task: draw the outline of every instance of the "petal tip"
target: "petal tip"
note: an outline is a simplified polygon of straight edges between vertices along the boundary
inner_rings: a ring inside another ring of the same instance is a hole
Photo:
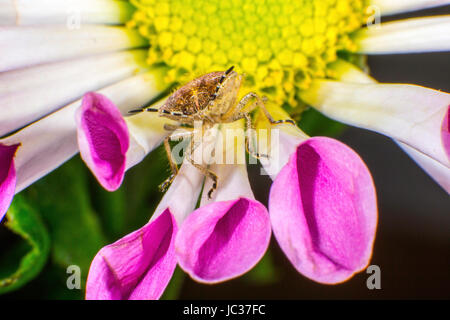
[[[100,93],[90,92],[84,95],[81,107],[77,113],[77,134],[79,147],[82,158],[93,173],[101,185],[108,191],[114,191],[119,188],[123,180],[126,166],[126,153],[129,147],[129,135],[126,123],[117,107],[106,97]]]
[[[315,137],[301,143],[272,185],[269,200],[269,210],[275,236],[282,249],[295,268],[305,276],[320,283],[335,284],[347,280],[355,273],[364,269],[371,257],[378,217],[375,188],[369,171],[360,157],[351,149],[337,140],[324,137]]]
[[[175,249],[174,244],[177,227],[175,219],[168,208],[161,215],[138,230],[109,245],[102,248],[95,257],[90,268],[86,288],[86,300],[154,300],[160,298],[171,278],[176,266]]]
[[[269,244],[271,232],[270,223],[267,210],[260,202],[246,198],[240,198],[235,200],[216,202],[204,206],[196,210],[186,219],[181,227],[176,240],[176,249],[179,266],[184,270],[196,281],[209,284],[223,282],[240,276],[255,266],[263,256]]]

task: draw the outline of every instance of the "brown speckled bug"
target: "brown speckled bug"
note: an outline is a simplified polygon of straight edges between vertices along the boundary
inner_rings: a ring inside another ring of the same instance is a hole
[[[240,75],[231,68],[224,72],[214,72],[206,74],[195,79],[186,84],[173,93],[159,109],[149,107],[133,110],[129,113],[136,113],[145,111],[152,112],[158,112],[159,116],[168,118],[176,121],[181,125],[177,126],[167,125],[164,128],[170,131],[174,131],[182,125],[193,126],[195,121],[201,121],[204,129],[206,130],[219,123],[228,123],[246,118],[246,127],[247,133],[252,127],[252,122],[250,114],[253,110],[260,107],[271,124],[290,123],[296,125],[292,120],[281,120],[275,121],[267,110],[264,104],[263,99],[253,92],[248,93],[237,103],[238,95],[242,80],[242,75]],[[189,161],[204,174],[213,180],[213,185],[211,189],[208,193],[208,197],[211,198],[211,194],[217,187],[218,180],[216,174],[204,167],[194,162],[190,156],[195,148],[193,139],[191,139],[190,153],[185,154]],[[178,168],[172,157],[169,141],[171,136],[167,136],[164,143],[172,171],[172,175],[161,185],[161,189],[165,190],[168,185],[172,182],[178,172]],[[246,135],[246,145],[247,151],[257,158],[265,155],[256,154],[250,147],[254,145],[250,141],[252,135]],[[249,107],[245,107],[253,98],[256,101]]]

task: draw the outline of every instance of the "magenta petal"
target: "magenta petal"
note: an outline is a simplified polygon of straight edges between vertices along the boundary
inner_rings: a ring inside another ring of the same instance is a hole
[[[97,253],[90,267],[86,289],[86,299],[93,300],[133,300],[158,299],[164,291],[174,272],[176,265],[175,249],[174,245],[177,228],[175,220],[170,210],[166,209],[158,218],[143,227],[112,244],[104,247]]]
[[[107,190],[112,191],[116,190],[122,182],[124,175],[126,163],[126,153],[129,147],[129,135],[127,126],[118,109],[108,98],[101,94],[90,92],[83,97],[82,106],[77,114],[78,134],[78,142],[82,158],[86,163],[96,177],[100,184]]]
[[[15,193],[16,181],[16,174],[14,164],[14,156],[19,146],[19,144],[9,146],[0,144],[0,221],[2,220],[10,205]]]
[[[181,227],[176,240],[176,248],[179,265],[197,281],[211,283],[223,281],[242,275],[253,267],[263,256],[269,244],[271,232],[269,215],[266,208],[259,202],[245,198],[242,198],[230,201],[215,202],[197,209],[186,219]]]
[[[275,237],[285,254],[298,271],[314,281],[332,284],[344,281],[365,268],[371,257],[377,222],[377,210],[375,188],[369,171],[359,156],[347,146],[333,139],[322,137],[315,137],[301,143],[272,185],[269,200],[269,210]]]
[[[445,115],[441,130],[441,135],[444,148],[449,159],[450,159],[450,106],[448,106],[447,109],[446,115]]]

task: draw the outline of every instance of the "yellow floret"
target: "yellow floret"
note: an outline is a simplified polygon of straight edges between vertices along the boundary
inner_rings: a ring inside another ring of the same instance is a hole
[[[328,64],[335,61],[339,50],[351,50],[355,47],[349,35],[363,25],[367,20],[366,8],[370,5],[369,0],[260,0],[256,1],[240,0],[130,0],[137,8],[132,20],[127,23],[128,27],[137,29],[145,37],[149,39],[150,47],[147,62],[151,64],[166,64],[169,70],[165,78],[167,82],[187,82],[200,72],[208,72],[225,70],[234,64],[237,71],[246,75],[248,80],[243,84],[249,89],[269,96],[271,100],[281,104],[287,103],[295,107],[298,90],[307,88],[313,78],[326,77],[331,74],[327,69]]]

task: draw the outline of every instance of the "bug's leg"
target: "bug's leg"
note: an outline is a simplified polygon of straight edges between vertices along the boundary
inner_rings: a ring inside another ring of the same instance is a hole
[[[255,98],[256,100],[255,105],[252,105],[249,111],[247,112],[251,112],[254,108],[259,107],[263,112],[265,116],[272,125],[275,125],[285,123],[291,124],[295,126],[296,124],[293,120],[289,119],[281,120],[274,120],[273,118],[265,106],[264,102],[265,98],[262,98],[255,93],[253,92],[249,92],[251,93],[246,94],[241,100],[235,110],[235,112],[239,112],[243,109],[250,99]]]
[[[257,159],[264,158],[269,158],[269,156],[265,154],[261,154],[257,152],[254,148],[256,140],[254,135],[254,131],[251,117],[249,113],[244,113],[246,114],[243,114],[246,120],[246,130],[245,143],[246,151],[255,158]]]
[[[217,189],[218,183],[218,179],[217,175],[213,172],[202,166],[198,164],[193,160],[191,156],[196,147],[201,143],[195,143],[194,139],[192,139],[190,145],[189,151],[187,155],[186,154],[186,159],[205,176],[210,178],[213,182],[213,184],[211,188],[208,193],[208,199],[211,199],[212,193]]]
[[[135,114],[145,112],[159,112],[159,109],[150,107],[142,107],[144,108],[140,108],[131,110],[128,111],[128,114]]]
[[[211,199],[212,193],[217,189],[218,183],[218,179],[217,175],[213,172],[202,166],[194,162],[191,157],[188,157],[188,161],[196,168],[200,171],[201,171],[203,175],[210,178],[213,182],[213,184],[211,188],[208,192],[208,199]]]
[[[171,149],[169,142],[170,138],[168,135],[164,140],[164,145],[165,149],[171,169],[172,173],[159,187],[160,191],[162,192],[166,191],[167,187],[171,184],[173,180],[176,176],[178,172],[178,168],[177,165],[173,159]]]

